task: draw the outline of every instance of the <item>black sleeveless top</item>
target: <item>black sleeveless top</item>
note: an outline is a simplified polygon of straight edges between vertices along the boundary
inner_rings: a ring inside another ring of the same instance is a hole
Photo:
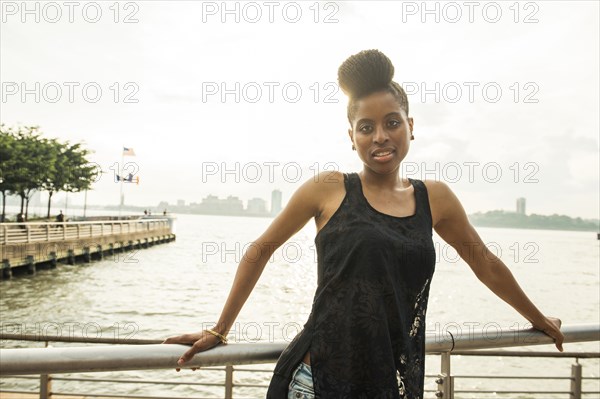
[[[414,399],[424,397],[425,319],[430,284],[434,271],[436,255],[432,237],[432,220],[426,186],[421,180],[409,179],[414,189],[416,212],[411,216],[397,217],[379,212],[370,205],[364,196],[358,173],[344,174],[346,196],[331,218],[315,237],[318,261],[318,282],[310,316],[302,331],[291,341],[278,360],[267,394],[268,399],[286,399],[292,372],[309,349],[316,398],[367,398]]]

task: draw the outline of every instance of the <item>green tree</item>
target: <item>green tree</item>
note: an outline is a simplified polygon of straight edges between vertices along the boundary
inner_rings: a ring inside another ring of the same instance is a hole
[[[62,191],[71,192],[79,192],[90,189],[97,178],[99,172],[96,166],[88,161],[87,157],[91,152],[83,147],[80,143],[70,145],[66,145],[65,150],[62,155],[61,172],[66,175],[66,184],[63,186]]]
[[[67,142],[63,143],[55,139],[48,139],[41,137],[38,126],[9,128],[0,124],[0,190],[3,202],[1,220],[5,221],[5,200],[7,195],[17,195],[21,197],[21,207],[20,212],[24,214],[27,221],[29,200],[36,190],[49,192],[48,207],[48,217],[50,217],[52,195],[60,191],[71,192],[77,192],[90,189],[98,174],[97,167],[86,160],[91,151],[84,148],[81,143],[71,144]]]
[[[16,151],[15,151],[18,174],[18,179],[15,186],[15,193],[21,197],[21,208],[20,212],[25,215],[25,220],[28,220],[28,208],[30,199],[34,192],[42,190],[44,181],[47,181],[53,170],[53,162],[51,154],[48,150],[50,146],[47,139],[42,138],[39,132],[39,127],[27,127],[18,130],[16,137]]]
[[[14,190],[14,173],[10,172],[14,170],[14,150],[15,140],[13,134],[2,124],[0,124],[0,191],[2,195],[2,212],[0,218],[0,222],[4,222],[6,213],[6,197],[10,191]]]
[[[63,191],[67,183],[67,176],[63,173],[65,161],[64,152],[67,147],[67,144],[60,143],[55,139],[51,139],[47,141],[48,146],[47,150],[51,161],[49,173],[47,173],[43,182],[42,183],[42,189],[49,193],[47,209],[47,217],[50,218],[52,197],[55,192]]]
[[[29,127],[5,128],[3,124],[2,129],[2,136],[7,137],[4,135],[13,136],[2,140],[9,142],[9,146],[3,149],[8,152],[3,170],[3,182],[5,193],[19,195],[21,198],[21,208],[20,212],[26,211],[26,206],[33,191],[40,188],[40,175],[44,173],[43,158],[39,155],[43,154],[43,145],[39,136],[37,126]]]

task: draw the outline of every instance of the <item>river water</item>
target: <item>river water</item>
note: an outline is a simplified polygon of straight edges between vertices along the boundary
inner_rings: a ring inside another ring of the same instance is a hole
[[[60,265],[55,269],[39,270],[35,276],[21,275],[0,283],[0,311],[2,331],[129,338],[162,338],[199,330],[217,320],[245,247],[264,231],[272,219],[199,215],[177,215],[177,241],[111,257],[88,264]],[[600,318],[599,242],[595,233],[487,228],[477,228],[486,243],[509,267],[529,297],[546,314],[561,318],[565,324],[598,323]],[[316,255],[314,244],[315,227],[311,221],[274,254],[238,318],[230,339],[239,342],[270,341],[290,341],[301,328],[309,315],[316,284]],[[485,328],[492,338],[498,327],[524,327],[527,321],[479,282],[466,264],[457,258],[450,246],[434,235],[438,257],[435,274],[432,282],[427,320],[427,331],[442,334],[447,330],[466,334],[473,328]],[[455,375],[530,375],[569,376],[572,359],[521,359],[506,357],[485,358],[453,356],[452,370]],[[58,392],[76,392],[187,397],[223,397],[223,388],[182,385],[150,385],[54,381],[53,389]],[[223,372],[159,370],[79,374],[87,377],[145,379],[196,383],[222,381]],[[491,390],[496,389],[569,391],[569,380],[545,381],[508,381],[479,378],[462,378],[455,382],[456,390]],[[239,372],[234,380],[241,383],[268,384],[270,373]],[[34,380],[0,379],[0,389],[26,389],[36,385]],[[236,388],[235,397],[264,397],[265,388]],[[599,342],[579,344],[565,344],[565,351],[599,351]],[[582,360],[584,375],[598,377],[600,367],[598,360]],[[428,356],[426,372],[431,375],[439,372],[439,356]],[[40,347],[42,343],[1,341],[2,347]],[[596,381],[588,381],[584,387],[595,392],[600,390]],[[435,389],[433,378],[427,378],[426,389]],[[553,346],[540,346],[525,350],[553,350]],[[484,395],[464,393],[456,397],[489,397]],[[272,364],[248,368],[272,369]],[[531,397],[514,394],[503,397]],[[549,394],[543,397],[569,397]]]

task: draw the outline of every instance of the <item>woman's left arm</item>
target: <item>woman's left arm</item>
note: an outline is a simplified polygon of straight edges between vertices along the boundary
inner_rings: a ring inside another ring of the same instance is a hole
[[[544,316],[531,301],[523,291],[506,265],[488,249],[468,219],[465,211],[457,197],[445,183],[437,181],[427,181],[426,185],[428,190],[434,229],[441,238],[453,247],[471,268],[479,280],[500,298],[510,305],[524,317],[537,329],[554,338],[557,349],[562,352],[562,345],[564,337],[560,330],[561,320]]]

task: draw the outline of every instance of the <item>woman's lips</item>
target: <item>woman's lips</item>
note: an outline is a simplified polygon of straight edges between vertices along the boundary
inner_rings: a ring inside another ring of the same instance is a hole
[[[373,154],[373,159],[378,162],[387,162],[393,158],[394,151],[392,150],[389,150],[385,151],[380,151],[376,153]]]

